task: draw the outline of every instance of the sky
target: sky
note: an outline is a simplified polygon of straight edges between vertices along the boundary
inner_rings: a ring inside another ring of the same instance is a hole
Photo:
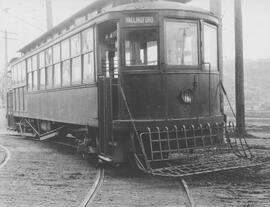
[[[4,64],[4,43],[2,31],[6,29],[11,34],[7,35],[11,38],[8,42],[8,55],[9,59],[17,55],[16,52],[25,45],[39,36],[46,31],[45,0],[0,0],[0,69]],[[244,51],[244,55],[245,59],[253,59],[251,60],[270,58],[270,41],[267,41],[270,36],[270,28],[269,24],[270,14],[270,0],[242,0],[243,10]],[[224,59],[234,59],[234,23],[233,0],[223,0],[223,41]],[[92,0],[52,0],[53,14],[53,24],[56,25],[79,10],[90,4]],[[188,4],[209,10],[209,0],[194,0]]]

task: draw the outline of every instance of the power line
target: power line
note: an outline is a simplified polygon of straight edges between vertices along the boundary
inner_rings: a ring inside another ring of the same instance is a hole
[[[45,30],[35,25],[34,25],[31,23],[27,21],[22,18],[15,15],[10,12],[9,9],[2,9],[1,11],[6,13],[7,15],[11,15],[10,16],[15,18],[23,22],[28,25],[33,27],[43,32],[45,32]]]
[[[17,35],[17,33],[11,32],[0,30],[0,32],[5,33]]]
[[[15,38],[8,38],[10,37],[7,38],[0,36],[1,39],[5,39],[14,40],[19,40]]]

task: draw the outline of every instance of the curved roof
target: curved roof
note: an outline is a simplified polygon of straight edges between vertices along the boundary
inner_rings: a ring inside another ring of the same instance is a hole
[[[155,1],[137,2],[131,3],[118,6],[111,9],[108,11],[121,11],[140,10],[174,10],[191,11],[203,13],[210,14],[210,12],[206,10],[195,7],[190,6],[185,4],[174,1],[173,1],[157,0],[159,1]]]
[[[45,41],[52,36],[58,33],[68,27],[73,25],[75,20],[87,16],[90,12],[98,11],[107,6],[112,4],[112,8],[105,11],[108,12],[121,11],[142,10],[173,10],[192,11],[201,13],[210,14],[209,11],[190,6],[183,4],[192,0],[155,0],[139,1],[133,2],[135,0],[96,0],[91,4],[73,15],[64,21],[43,34],[39,37],[25,46],[18,51],[24,53],[32,49],[38,44]],[[132,2],[134,3],[126,3],[128,2]]]

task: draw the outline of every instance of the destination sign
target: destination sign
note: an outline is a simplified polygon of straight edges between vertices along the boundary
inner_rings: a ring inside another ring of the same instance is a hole
[[[156,15],[148,14],[131,14],[133,15],[125,16],[122,20],[124,21],[122,21],[124,26],[149,26],[156,25],[158,23]]]
[[[126,17],[125,19],[125,23],[128,24],[153,24],[155,23],[154,18],[153,16],[145,16],[143,17]]]

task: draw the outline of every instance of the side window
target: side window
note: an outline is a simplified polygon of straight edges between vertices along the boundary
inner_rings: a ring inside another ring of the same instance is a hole
[[[14,65],[14,83],[17,84],[18,79],[17,78],[18,76],[17,65]]]
[[[61,87],[61,64],[60,66],[61,57],[60,44],[58,44],[53,47],[53,60],[54,64],[53,67],[53,79],[54,77],[53,83],[53,87],[56,88]]]
[[[53,66],[49,66],[47,67],[46,68],[46,89],[48,89],[52,88],[53,84]]]
[[[80,35],[78,34],[72,37],[71,38],[71,58],[72,56],[71,63],[71,74],[72,84],[81,84],[82,75],[81,58],[81,46]]]
[[[41,90],[45,89],[45,54],[46,53],[42,52],[40,53],[39,54],[39,89]]]
[[[63,62],[62,65],[62,85],[65,87],[70,86],[70,60],[67,60]]]
[[[32,57],[31,57],[26,60],[27,62],[27,78],[28,82],[27,87],[28,85],[28,91],[32,91],[33,89],[33,84],[32,69]]]
[[[94,64],[94,33],[93,28],[90,28],[82,32],[82,47],[83,57],[82,55],[83,61],[83,83],[91,83],[95,81]]]
[[[172,20],[165,20],[165,39],[166,47],[165,45],[166,51],[166,62],[168,65],[181,66],[197,66],[199,61],[198,58],[199,57],[198,53],[198,24],[195,22],[188,22]]]
[[[61,44],[61,51],[62,69],[62,86],[65,87],[70,86],[70,40],[68,39],[66,40],[64,40]]]
[[[144,29],[142,30],[136,30],[126,31],[125,34],[125,65],[128,66],[146,66],[157,65],[158,61],[158,33],[156,29]]]
[[[12,66],[11,69],[12,83],[13,85],[15,81],[14,76],[14,66]]]
[[[25,84],[26,78],[26,61],[23,61],[21,62],[22,66],[21,64],[22,72],[22,80]]]
[[[45,78],[45,85],[46,89],[48,89],[52,88],[53,84],[52,85],[53,81],[53,77],[52,68],[53,61],[52,48],[50,48],[45,51],[45,63],[46,67]]]
[[[37,55],[36,55],[32,57],[32,80],[33,80],[32,84],[32,88],[33,90],[37,90],[38,88],[38,62]]]
[[[69,39],[64,40],[61,44],[61,50],[62,54],[61,59],[62,61],[70,58],[70,46]]]
[[[203,34],[204,52],[204,62],[206,63],[210,63],[210,66],[211,70],[217,70],[218,68],[218,50],[217,43],[218,45],[217,32],[217,28],[216,26],[204,23],[203,26]]]
[[[78,34],[72,37],[71,38],[71,57],[74,57],[80,55],[81,51],[81,46],[80,35]]]
[[[18,65],[17,63],[18,77],[18,83],[21,84],[22,82],[22,74],[21,63],[19,63]]]
[[[18,88],[14,91],[16,91],[16,111],[19,111],[20,109],[20,99],[19,88]]]

